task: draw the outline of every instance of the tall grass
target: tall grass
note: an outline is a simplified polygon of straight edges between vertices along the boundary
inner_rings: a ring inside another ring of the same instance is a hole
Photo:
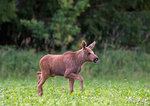
[[[86,75],[96,76],[102,79],[137,79],[149,80],[150,74],[150,55],[142,52],[138,52],[126,50],[108,50],[106,51],[101,52],[103,53],[98,53],[100,54],[99,56],[100,60],[98,64],[89,64],[91,63],[86,64],[86,67],[84,68]]]
[[[31,49],[30,51],[24,50],[18,50],[14,48],[10,48],[4,47],[6,48],[1,48],[0,51],[0,76],[4,78],[9,77],[25,77],[36,76],[36,71],[37,71],[41,70],[39,68],[39,62],[40,58],[45,54],[39,53],[34,53]]]
[[[136,79],[149,80],[150,72],[150,55],[142,52],[136,52],[121,50],[106,50],[108,51],[99,52],[95,53],[99,56],[100,60],[97,64],[91,63],[87,63],[85,64],[82,72],[81,73],[84,77],[85,78],[90,78],[109,79],[119,80],[122,79]],[[39,61],[41,57],[47,54],[48,53],[36,53],[32,50],[18,50],[14,48],[4,47],[0,47],[0,77],[3,78],[16,77],[21,78],[32,77],[36,77],[36,72],[39,71],[40,71],[39,65]]]

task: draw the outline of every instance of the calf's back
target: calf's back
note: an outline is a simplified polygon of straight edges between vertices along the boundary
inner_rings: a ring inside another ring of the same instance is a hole
[[[49,74],[50,76],[54,76],[58,75],[60,76],[64,76],[64,74],[67,68],[71,67],[73,69],[74,67],[76,71],[78,66],[79,67],[81,66],[76,65],[75,62],[75,53],[68,51],[70,52],[67,52],[61,55],[53,55],[49,54],[43,57],[40,61],[40,66],[41,70],[43,70],[45,74]]]

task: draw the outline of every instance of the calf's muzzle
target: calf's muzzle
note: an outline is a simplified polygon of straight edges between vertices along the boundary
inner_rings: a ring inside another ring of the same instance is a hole
[[[93,62],[96,63],[98,62],[99,58],[98,57],[94,59]]]

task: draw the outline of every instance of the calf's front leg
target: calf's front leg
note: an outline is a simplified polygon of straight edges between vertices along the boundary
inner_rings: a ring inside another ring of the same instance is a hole
[[[70,92],[71,94],[73,91],[74,79],[69,79]]]
[[[74,79],[75,80],[79,80],[81,85],[81,89],[83,89],[83,77],[77,74],[71,73],[67,73],[67,71],[64,75],[65,78]]]

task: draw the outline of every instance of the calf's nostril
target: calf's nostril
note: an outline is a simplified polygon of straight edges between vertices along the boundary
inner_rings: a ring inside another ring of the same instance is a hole
[[[96,58],[96,61],[98,61],[98,58]]]
[[[98,60],[98,58],[96,58],[95,57],[94,62],[97,62]]]

